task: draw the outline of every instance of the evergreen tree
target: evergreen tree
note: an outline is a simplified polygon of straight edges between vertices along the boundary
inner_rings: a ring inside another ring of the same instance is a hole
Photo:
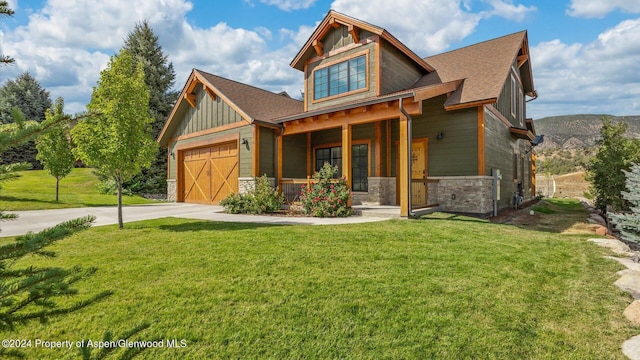
[[[639,155],[639,149],[637,141],[632,140],[625,135],[627,125],[624,123],[613,124],[610,119],[603,117],[603,126],[600,131],[601,137],[597,142],[597,151],[595,157],[587,164],[587,178],[591,183],[592,189],[592,193],[595,197],[595,207],[605,212],[607,205],[611,205],[614,211],[624,211],[628,209],[628,202],[623,198],[622,193],[625,189],[625,176],[623,171],[628,171],[632,163],[638,159]]]
[[[131,55],[126,50],[121,50],[118,55],[112,57],[106,69],[101,72],[98,84],[93,91],[90,102],[87,106],[89,112],[99,114],[79,122],[70,132],[75,143],[74,154],[89,166],[95,167],[103,176],[107,176],[118,185],[118,220],[120,229],[123,229],[122,208],[122,197],[123,183],[129,180],[144,168],[150,166],[156,155],[158,145],[149,132],[153,119],[148,115],[149,91],[144,81],[144,74],[141,63],[136,65]]]
[[[610,215],[612,221],[620,232],[624,240],[640,243],[640,164],[636,164],[631,167],[631,171],[624,171],[626,178],[626,187],[629,191],[622,192],[622,196],[631,204],[629,213],[615,213]]]
[[[150,116],[154,119],[151,133],[154,139],[158,137],[168,117],[177,98],[178,93],[172,90],[175,80],[175,72],[172,64],[164,54],[157,37],[146,20],[138,24],[128,35],[123,48],[134,57],[135,62],[142,64],[145,75],[145,82],[150,92],[149,106]],[[140,174],[135,176],[127,185],[132,191],[144,193],[166,194],[167,149],[161,148],[157,155],[151,167],[142,170]]]
[[[0,87],[0,123],[5,124],[13,122],[12,109],[15,107],[19,108],[26,119],[40,122],[45,119],[45,113],[52,105],[49,92],[43,89],[36,79],[28,73],[24,73],[15,80],[10,80],[6,82],[4,86]],[[8,164],[26,162],[31,164],[34,169],[42,169],[42,165],[36,159],[37,151],[34,142],[30,141],[3,154],[2,164]]]
[[[8,3],[7,1],[0,1],[0,16],[11,16],[15,13],[14,12],[13,10],[9,8]],[[4,55],[0,54],[0,65],[13,63],[14,59]]]
[[[35,143],[38,151],[37,158],[42,164],[47,172],[56,179],[56,188],[55,201],[59,202],[59,184],[60,180],[68,175],[74,167],[75,158],[72,152],[72,146],[69,135],[69,126],[66,122],[56,126],[46,133],[40,136]],[[64,116],[63,110],[64,102],[62,98],[58,98],[54,108],[46,113],[46,119]]]

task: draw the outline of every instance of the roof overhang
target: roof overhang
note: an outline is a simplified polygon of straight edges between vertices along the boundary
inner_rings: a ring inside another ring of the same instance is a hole
[[[526,140],[533,141],[535,137],[533,133],[529,130],[527,129],[523,129],[515,127],[511,127],[510,129],[510,133],[517,138]]]
[[[432,72],[436,70],[396,38],[384,29],[340,13],[333,10],[331,10],[320,23],[307,41],[297,54],[290,64],[290,66],[298,70],[303,71],[307,52],[312,48],[317,53],[322,54],[322,39],[331,29],[346,26],[355,42],[358,42],[360,30],[364,30],[377,35],[391,44],[407,56],[419,66],[427,72]]]

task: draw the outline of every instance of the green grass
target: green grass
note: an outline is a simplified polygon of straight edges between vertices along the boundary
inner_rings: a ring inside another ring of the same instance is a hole
[[[0,192],[0,209],[13,211],[50,209],[95,206],[109,206],[117,204],[117,196],[101,194],[96,187],[99,181],[89,168],[76,168],[65,178],[60,181],[59,203],[55,201],[55,179],[43,170],[34,170],[21,172],[21,177],[16,180],[3,183]],[[153,201],[137,196],[123,196],[123,204],[128,205],[151,203]]]
[[[620,265],[601,256],[607,251],[585,241],[588,235],[564,234],[522,229],[454,215],[436,214],[426,219],[339,226],[276,226],[177,219],[163,219],[133,223],[121,232],[112,226],[94,228],[52,246],[59,255],[56,259],[27,259],[29,263],[63,266],[98,266],[99,273],[77,285],[83,297],[109,289],[115,292],[110,298],[69,315],[53,319],[47,324],[32,323],[2,337],[55,340],[101,340],[106,330],[119,334],[147,320],[152,325],[134,339],[186,339],[186,349],[153,349],[143,352],[141,358],[157,359],[274,358],[452,359],[473,358],[623,359],[620,344],[640,331],[629,324],[621,314],[632,298],[613,287]],[[28,358],[57,359],[77,355],[77,350],[30,349],[24,349]],[[545,216],[564,216],[560,213]]]

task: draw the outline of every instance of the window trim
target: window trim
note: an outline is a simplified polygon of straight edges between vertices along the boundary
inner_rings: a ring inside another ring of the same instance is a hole
[[[310,82],[309,91],[310,95],[309,99],[313,105],[314,104],[360,93],[367,92],[370,90],[370,56],[369,58],[370,49],[366,49],[349,55],[342,58],[333,60],[321,65],[319,65],[310,72],[308,80]],[[338,94],[325,97],[319,99],[315,99],[315,72],[343,62],[346,62],[357,58],[364,55],[365,57],[365,87],[363,88],[345,92]]]
[[[371,163],[372,157],[372,152],[371,139],[362,139],[358,140],[352,140],[351,143],[352,146],[357,145],[361,145],[365,144],[368,146],[367,155],[367,178],[371,178],[372,167]],[[317,149],[329,148],[334,147],[342,147],[342,142],[336,142],[332,143],[325,143],[312,146],[312,157],[313,171],[315,172],[316,157],[316,153]],[[369,193],[365,192],[358,191],[354,193]]]
[[[511,110],[511,114],[514,118],[516,117],[517,99],[516,100],[517,93],[516,89],[517,87],[517,83],[515,77],[512,72],[511,77],[511,100],[510,98],[511,107],[510,112]]]
[[[525,103],[524,100],[524,95],[523,91],[521,87],[519,87],[519,99],[518,97],[519,109],[518,114],[519,118],[519,122],[521,126],[524,126],[524,117],[525,119],[524,110]]]

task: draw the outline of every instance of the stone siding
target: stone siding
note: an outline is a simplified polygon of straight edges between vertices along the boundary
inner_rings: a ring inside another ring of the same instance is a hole
[[[353,205],[396,205],[396,177],[368,177],[368,193],[353,193]]]
[[[438,180],[437,189],[437,202],[442,211],[487,215],[491,214],[493,209],[492,189],[493,185],[491,176],[461,176],[459,177],[429,177],[433,180]]]
[[[254,190],[255,188],[255,178],[253,177],[241,177],[239,178],[238,179],[238,185],[239,193],[243,194]],[[275,178],[271,177],[268,177],[269,182],[272,187],[274,188],[276,187],[275,182]]]
[[[174,179],[168,179],[167,182],[167,201],[170,202],[176,202],[177,200],[177,195],[176,180]]]

